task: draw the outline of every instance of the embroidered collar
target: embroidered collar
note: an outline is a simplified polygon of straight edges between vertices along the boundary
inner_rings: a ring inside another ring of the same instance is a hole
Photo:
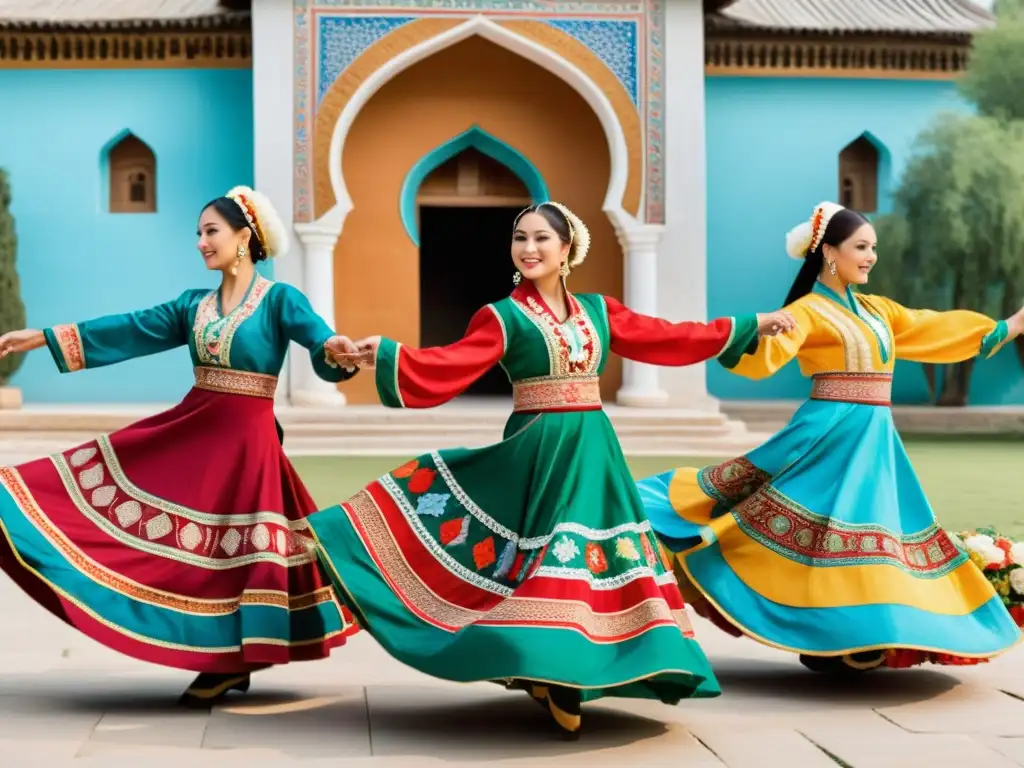
[[[859,304],[856,299],[856,296],[851,286],[847,286],[845,295],[841,295],[831,288],[820,281],[816,281],[813,288],[812,292],[827,298],[847,310],[860,317]]]
[[[244,306],[252,293],[255,287],[263,277],[256,269],[252,278],[242,298],[239,302],[237,306],[227,313],[223,311],[221,292],[219,287],[214,290],[215,298],[215,305],[219,318],[225,318],[237,311],[240,307]]]
[[[535,310],[539,307],[542,314],[549,316],[554,323],[561,325],[563,323],[552,310],[531,281],[523,280],[512,292],[511,296],[514,300],[523,305]],[[564,322],[567,322],[578,315],[581,310],[580,304],[573,294],[566,290],[566,301],[568,309],[568,315]]]

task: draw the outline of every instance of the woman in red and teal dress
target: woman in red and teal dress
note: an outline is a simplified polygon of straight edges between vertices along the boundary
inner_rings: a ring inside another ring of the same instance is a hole
[[[756,339],[759,322],[755,316],[676,324],[636,314],[609,297],[567,293],[563,279],[585,256],[590,237],[581,221],[560,204],[548,203],[526,209],[515,221],[512,248],[518,285],[510,296],[476,312],[463,339],[447,347],[414,349],[385,338],[360,341],[365,357],[340,358],[376,365],[376,384],[384,406],[428,409],[453,399],[493,366],[501,364],[513,384],[514,404],[502,442],[484,448],[443,450],[421,456],[378,479],[344,503],[312,514],[308,520],[324,567],[361,626],[398,660],[430,675],[458,682],[494,681],[525,690],[541,704],[566,736],[579,734],[582,702],[608,696],[650,698],[673,704],[685,698],[718,696],[719,686],[694,636],[671,570],[663,562],[611,424],[602,409],[598,379],[610,353],[659,365],[686,365],[717,356],[734,357]],[[769,330],[781,320],[766,315],[760,324]]]
[[[47,458],[0,469],[0,566],[36,601],[95,641],[140,660],[200,672],[181,702],[207,706],[230,690],[247,690],[250,672],[271,665],[324,658],[354,630],[318,569],[304,520],[316,507],[282,450],[273,412],[274,387],[291,341],[309,349],[317,375],[335,383],[351,377],[355,368],[339,366],[323,345],[333,338],[338,349],[356,349],[327,326],[297,289],[262,278],[255,264],[285,249],[287,234],[267,199],[243,186],[205,206],[199,222],[199,249],[209,269],[224,273],[219,290],[187,290],[176,299],[149,309],[36,331],[16,331],[0,337],[0,356],[47,346],[60,372],[71,374],[187,345],[194,368],[195,384],[177,407]]]
[[[749,454],[703,469],[683,467],[641,480],[638,486],[651,524],[672,557],[686,601],[722,629],[795,654],[811,670],[847,674],[885,667],[908,667],[927,662],[946,665],[977,663],[1006,651],[1022,639],[1016,621],[960,539],[940,528],[894,426],[890,403],[893,369],[897,359],[945,365],[992,354],[1024,330],[1024,310],[1001,322],[974,312],[913,310],[879,295],[865,295],[853,289],[866,283],[877,258],[875,229],[859,214],[828,201],[815,208],[812,217],[789,235],[789,255],[804,262],[786,302],[795,326],[791,332],[752,344],[741,356],[721,361],[735,373],[754,379],[766,378],[796,359],[803,374],[812,378],[811,395],[784,429]]]

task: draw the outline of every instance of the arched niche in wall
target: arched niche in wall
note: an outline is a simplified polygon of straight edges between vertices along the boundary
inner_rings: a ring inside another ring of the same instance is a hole
[[[130,132],[125,131],[109,143],[105,151],[105,174],[109,213],[153,213],[157,211],[156,190],[157,163],[155,154],[147,144]]]
[[[838,201],[842,206],[867,214],[881,211],[880,199],[885,180],[882,176],[883,160],[888,154],[869,134],[863,133],[839,152]]]

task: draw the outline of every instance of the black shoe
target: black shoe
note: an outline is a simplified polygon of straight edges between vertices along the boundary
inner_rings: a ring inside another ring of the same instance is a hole
[[[178,705],[193,708],[209,708],[214,704],[222,700],[229,691],[238,691],[243,693],[249,690],[250,684],[250,673],[223,674],[211,673],[200,673],[179,700]]]
[[[883,665],[885,658],[885,651],[868,651],[840,656],[813,656],[800,654],[799,659],[802,665],[810,670],[819,673],[848,676],[873,670]]]
[[[534,686],[530,694],[536,699],[540,693],[546,692],[546,701],[548,713],[564,738],[571,741],[579,740],[581,729],[581,693],[579,689],[562,686],[550,685],[543,692],[544,686]]]

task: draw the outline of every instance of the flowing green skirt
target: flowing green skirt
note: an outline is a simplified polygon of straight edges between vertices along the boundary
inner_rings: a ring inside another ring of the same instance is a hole
[[[362,626],[396,659],[429,675],[460,682],[528,680],[579,688],[584,701],[607,696],[650,698],[673,704],[684,698],[717,696],[721,693],[708,661],[694,638],[675,579],[663,558],[609,420],[603,411],[512,415],[502,442],[480,449],[449,449],[421,456],[378,479],[343,504],[319,511],[308,518],[325,569]]]

